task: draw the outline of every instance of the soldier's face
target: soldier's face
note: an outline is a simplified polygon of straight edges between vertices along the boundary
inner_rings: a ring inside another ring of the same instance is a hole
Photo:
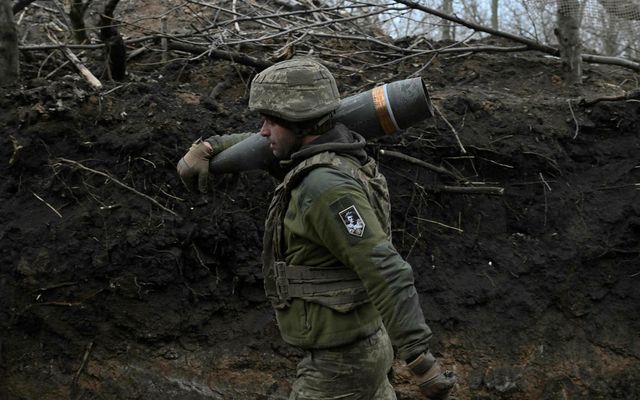
[[[281,159],[288,159],[290,155],[300,147],[301,143],[301,138],[297,137],[292,131],[285,127],[280,125],[273,121],[265,117],[260,132],[260,134],[268,140],[270,148],[276,158]]]

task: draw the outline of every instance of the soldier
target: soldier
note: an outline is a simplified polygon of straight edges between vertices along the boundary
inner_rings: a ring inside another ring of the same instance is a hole
[[[316,60],[294,58],[266,69],[253,78],[248,107],[264,117],[260,134],[266,139],[285,177],[275,191],[267,216],[263,247],[264,284],[267,297],[273,305],[281,334],[285,342],[306,350],[306,356],[300,361],[290,399],[339,399],[386,400],[397,398],[388,378],[394,356],[392,344],[397,347],[397,357],[405,361],[425,396],[430,399],[445,399],[456,382],[455,374],[443,370],[428,348],[432,334],[424,319],[415,287],[411,266],[398,254],[391,241],[389,197],[385,178],[379,173],[375,161],[365,153],[365,141],[362,136],[333,121],[332,116],[339,103],[339,94],[333,75]],[[211,137],[195,143],[178,164],[178,172],[186,186],[193,190],[206,188],[209,160],[223,150],[245,138],[244,134]]]

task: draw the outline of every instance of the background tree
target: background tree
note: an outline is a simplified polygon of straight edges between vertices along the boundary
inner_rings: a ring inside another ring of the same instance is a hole
[[[13,19],[12,5],[10,0],[0,0],[0,85],[6,85],[14,83],[19,78],[19,62],[17,36],[15,25]]]
[[[607,11],[607,12],[620,18],[631,20],[640,20],[640,2],[632,0],[597,0]]]
[[[455,35],[454,34],[455,27],[453,23],[445,20],[442,26],[442,39],[447,41],[454,40]],[[443,13],[451,15],[453,14],[453,0],[443,0],[442,9]]]
[[[559,0],[557,12],[557,28],[555,32],[558,39],[562,61],[562,66],[567,82],[577,84],[582,83],[582,65],[581,50],[582,46],[580,36],[580,2],[577,0]]]
[[[637,58],[640,45],[640,39],[638,34],[640,17],[640,1],[628,0],[598,0],[598,2],[603,8],[600,19],[603,25],[604,35],[593,34],[593,37],[600,38],[602,42],[602,46],[604,54],[615,56],[623,54],[630,58]]]
[[[83,0],[65,0],[65,11],[67,11],[69,15],[69,19],[71,23],[73,32],[74,40],[78,43],[88,43],[89,39],[84,20],[84,18],[86,11],[90,5],[92,0],[88,0],[84,3]]]
[[[603,23],[605,23],[608,28],[604,32],[602,36],[603,45],[603,53],[607,55],[616,55],[618,52],[618,45],[620,37],[620,27],[618,23],[618,18],[608,13],[604,13],[603,18]]]
[[[498,19],[499,13],[499,1],[497,0],[492,0],[491,9],[491,25],[493,29],[498,29],[499,27],[499,17]]]
[[[116,8],[120,0],[109,0],[105,6],[103,14],[100,17],[100,30],[99,34],[100,38],[105,44],[105,52],[106,74],[112,79],[119,81],[125,79],[126,67],[126,47],[123,39],[118,30],[118,26],[114,17],[115,8]]]

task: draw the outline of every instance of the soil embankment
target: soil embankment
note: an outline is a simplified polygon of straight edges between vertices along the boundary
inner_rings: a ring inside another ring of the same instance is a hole
[[[0,198],[0,396],[4,399],[285,399],[300,352],[282,343],[262,291],[260,253],[264,212],[275,182],[261,170],[219,180],[214,192],[203,197],[187,193],[176,176],[175,163],[198,136],[256,130],[258,119],[246,111],[246,85],[255,70],[223,61],[204,61],[169,64],[160,70],[131,68],[128,82],[104,95],[94,94],[72,75],[52,82],[26,76],[23,87],[5,91],[0,98]],[[619,68],[587,65],[582,88],[567,87],[558,75],[559,62],[536,53],[506,53],[437,59],[423,74],[436,104],[449,123],[439,116],[411,128],[405,134],[371,143],[368,149],[378,160],[391,188],[395,245],[412,265],[426,317],[435,334],[432,349],[460,374],[458,399],[640,399],[639,283],[640,279],[640,104],[636,101],[603,101],[587,106],[578,102],[636,89],[637,76]],[[398,151],[451,170],[473,182],[505,188],[502,196],[452,193],[442,188],[461,183],[377,151],[381,148]],[[418,399],[399,367],[395,384],[402,399]],[[222,79],[231,82],[215,100],[207,96]],[[339,83],[344,94],[363,84],[355,78]],[[461,152],[450,123],[467,152]],[[410,65],[398,64],[400,76]]]

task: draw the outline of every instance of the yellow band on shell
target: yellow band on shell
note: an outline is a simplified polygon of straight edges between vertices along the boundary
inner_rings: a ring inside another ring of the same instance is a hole
[[[396,133],[398,129],[397,128],[390,113],[390,109],[385,95],[384,84],[383,86],[379,86],[372,89],[372,96],[375,112],[377,116],[379,122],[385,134],[390,135]]]

